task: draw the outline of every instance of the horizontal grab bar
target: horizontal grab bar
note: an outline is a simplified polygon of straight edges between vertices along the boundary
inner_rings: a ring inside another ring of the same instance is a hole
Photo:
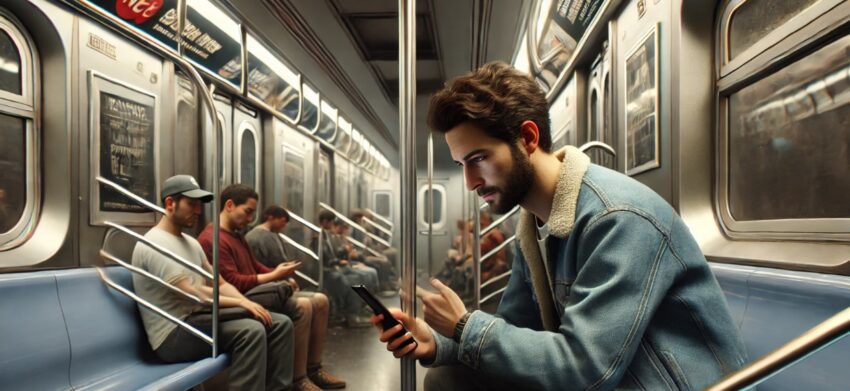
[[[357,229],[376,241],[388,247],[392,247],[390,243],[375,235],[370,232],[330,206],[322,202],[319,202],[319,205],[323,208],[330,211],[345,222],[352,227]]]
[[[481,230],[479,237],[482,237],[490,231],[498,226],[519,211],[519,205],[517,205],[507,213],[502,216],[498,219],[494,221],[487,227]]]
[[[200,338],[208,344],[213,346],[213,338],[200,331],[194,327],[145,300],[118,284],[112,281],[100,267],[95,267],[96,270],[100,276],[101,280],[109,286],[135,301],[155,313],[178,325],[180,327]]]
[[[381,215],[375,212],[368,208],[365,208],[366,211],[370,213],[371,216],[384,223],[391,229],[393,229],[394,225],[392,222]]]
[[[277,234],[288,243],[297,249],[309,255],[318,262],[320,259],[318,255],[310,249],[298,243],[294,240],[290,238],[286,235],[282,233]]]
[[[157,205],[154,204],[142,198],[119,185],[100,176],[96,176],[97,181],[110,187],[136,202],[148,208],[161,214],[165,214],[165,210]]]
[[[125,262],[122,260],[101,249],[99,253],[102,258],[112,261],[133,272],[144,276],[177,293],[182,295],[199,304],[210,304],[213,302],[203,300],[196,296],[184,291],[154,275],[142,269]]]
[[[483,263],[484,261],[497,253],[506,246],[515,240],[516,240],[516,235],[512,235],[512,236],[508,238],[500,244],[483,256],[479,262]]]
[[[393,234],[390,230],[374,222],[367,217],[363,216],[363,221],[367,223],[376,228],[382,232],[386,234],[391,238],[392,238]]]
[[[512,274],[512,270],[508,270],[508,271],[490,279],[481,285],[480,288],[485,288],[485,287],[494,283],[499,280],[511,275]]]
[[[318,288],[320,284],[316,281],[302,272],[301,272],[297,270],[296,269],[295,274],[303,279],[312,285]]]
[[[486,302],[496,296],[504,292],[507,288],[508,287],[504,287],[496,291],[482,299],[481,299],[480,303],[482,304]]]
[[[313,231],[317,233],[321,231],[321,228],[313,224],[302,217],[290,211],[288,211],[289,214],[292,219],[298,222],[307,227]]]
[[[184,259],[175,253],[153,242],[141,235],[121,225],[107,221],[103,224],[121,231],[126,234],[142,242],[155,250],[199,274],[210,280],[213,280],[213,275],[199,266]]]
[[[383,255],[365,245],[365,244],[357,240],[350,237],[351,236],[346,236],[345,238],[350,242],[356,246],[369,252],[374,256],[379,257],[383,257]]]

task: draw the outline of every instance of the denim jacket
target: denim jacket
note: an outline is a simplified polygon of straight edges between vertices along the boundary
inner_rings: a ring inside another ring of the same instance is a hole
[[[662,198],[640,183],[621,174],[589,163],[588,157],[569,146],[557,153],[562,165],[550,216],[549,265],[544,267],[536,239],[535,217],[523,209],[517,231],[520,247],[513,264],[511,277],[495,316],[478,310],[469,317],[459,344],[434,332],[438,349],[435,360],[425,366],[464,364],[499,384],[537,390],[606,390],[611,389],[700,390],[745,364],[744,344],[729,312],[725,298],[700,249],[682,220]]]

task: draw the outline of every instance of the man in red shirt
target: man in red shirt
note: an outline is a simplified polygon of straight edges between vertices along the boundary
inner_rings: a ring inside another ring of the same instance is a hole
[[[219,269],[223,278],[248,297],[271,310],[291,317],[295,326],[295,350],[294,391],[320,391],[319,386],[326,389],[345,388],[345,383],[321,368],[321,357],[328,314],[327,310],[313,312],[314,306],[310,298],[294,298],[292,294],[293,287],[288,280],[299,266],[301,262],[285,262],[272,269],[257,261],[250,249],[249,245],[241,233],[254,218],[259,196],[251,187],[240,184],[229,185],[221,192],[220,203]],[[212,244],[213,228],[210,223],[200,234],[198,239],[209,259],[212,259]],[[327,297],[321,294],[313,294],[314,298],[324,298],[324,308],[328,308]],[[314,324],[322,329],[311,333]],[[308,366],[308,357],[313,360]]]

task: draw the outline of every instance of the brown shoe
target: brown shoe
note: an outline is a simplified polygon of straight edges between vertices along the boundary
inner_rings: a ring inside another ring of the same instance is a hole
[[[346,387],[346,383],[332,375],[323,369],[320,368],[315,371],[310,373],[309,376],[310,380],[316,385],[324,389],[340,389]]]
[[[315,384],[306,376],[295,381],[291,389],[293,391],[323,391]]]

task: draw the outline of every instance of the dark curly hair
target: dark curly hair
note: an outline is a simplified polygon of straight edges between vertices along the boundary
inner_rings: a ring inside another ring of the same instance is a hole
[[[544,93],[534,80],[504,62],[496,61],[487,64],[474,71],[447,82],[445,86],[432,97],[428,115],[428,125],[437,132],[445,133],[464,122],[471,122],[480,127],[490,136],[512,144],[521,137],[520,132],[521,124],[527,120],[533,121],[539,129],[539,147],[545,152],[550,152],[552,144],[550,129],[549,107]]]

